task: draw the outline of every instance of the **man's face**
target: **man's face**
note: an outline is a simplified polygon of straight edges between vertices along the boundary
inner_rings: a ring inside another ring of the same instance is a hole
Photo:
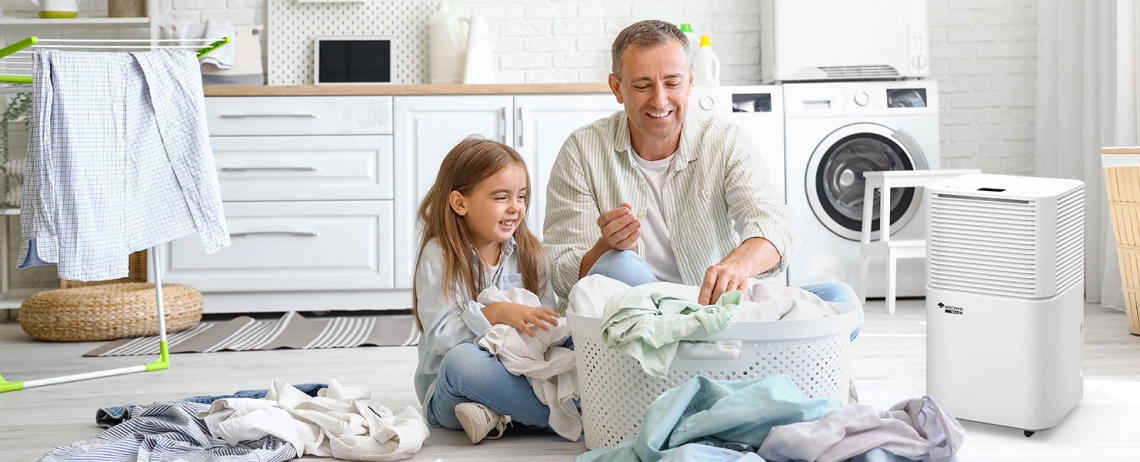
[[[668,44],[646,48],[636,47],[626,48],[623,53],[620,82],[611,74],[610,85],[616,96],[618,102],[623,104],[631,124],[643,137],[651,139],[666,139],[678,134],[686,114],[692,82],[688,57],[681,43],[672,39]]]

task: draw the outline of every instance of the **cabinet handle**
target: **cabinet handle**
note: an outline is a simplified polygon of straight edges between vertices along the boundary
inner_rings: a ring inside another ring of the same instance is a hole
[[[220,118],[227,119],[252,118],[317,118],[317,114],[311,113],[274,114],[224,114],[220,115]]]
[[[230,237],[242,237],[256,235],[282,235],[304,237],[316,237],[320,234],[315,231],[252,231],[250,232],[244,232],[230,233]]]
[[[530,112],[523,107],[519,107],[519,121],[517,127],[518,132],[517,139],[517,144],[519,148],[522,148],[524,145],[525,134],[524,123]]]
[[[506,144],[507,141],[506,136],[507,109],[508,108],[504,107],[500,109],[500,139],[501,143]]]
[[[236,172],[241,171],[315,171],[319,168],[315,166],[295,166],[293,167],[222,167],[220,171],[232,171]]]

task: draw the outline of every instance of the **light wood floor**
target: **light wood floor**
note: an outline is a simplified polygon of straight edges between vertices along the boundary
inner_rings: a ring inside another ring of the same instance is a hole
[[[94,411],[100,407],[201,395],[224,394],[243,389],[267,388],[274,378],[294,383],[325,382],[333,378],[345,384],[371,386],[374,400],[395,410],[417,405],[411,380],[417,355],[414,348],[391,347],[296,351],[290,350],[173,355],[171,370],[49,386],[0,395],[0,459],[7,461],[33,460],[51,448],[94,436],[102,430],[94,425]],[[1026,439],[1019,430],[963,421],[967,434],[960,458],[962,462],[987,461],[1140,461],[1140,337],[1127,335],[1125,314],[1091,305],[1086,307],[1085,398],[1059,426]],[[923,395],[925,383],[925,350],[923,301],[904,300],[895,315],[886,315],[881,301],[870,301],[864,329],[855,347],[854,373],[862,402],[886,407],[901,400]],[[98,344],[58,344],[37,342],[26,337],[15,322],[0,319],[0,374],[10,380],[24,380],[138,364],[152,358],[84,358],[80,355]],[[424,461],[568,461],[585,450],[584,443],[569,443],[555,436],[526,434],[470,445],[462,432],[434,428],[423,449],[411,460]]]

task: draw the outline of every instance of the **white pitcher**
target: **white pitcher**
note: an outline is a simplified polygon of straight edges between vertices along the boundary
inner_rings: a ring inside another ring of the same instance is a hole
[[[44,18],[76,18],[78,15],[78,0],[27,0],[33,5],[40,9],[39,17]]]
[[[495,83],[494,59],[492,45],[486,18],[479,15],[472,15],[469,20],[470,27],[467,42],[465,70],[463,84],[491,84]]]
[[[433,15],[429,21],[429,39],[430,83],[460,83],[464,80],[468,31],[470,23],[468,19],[450,12],[450,6],[446,1],[441,4],[437,13]]]

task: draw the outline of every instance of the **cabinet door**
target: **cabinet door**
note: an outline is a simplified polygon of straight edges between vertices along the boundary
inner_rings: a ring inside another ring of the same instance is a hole
[[[533,191],[527,219],[529,228],[541,239],[543,234],[543,224],[545,217],[545,207],[546,187],[549,181],[549,174],[562,146],[572,132],[599,119],[608,117],[622,108],[612,94],[583,94],[579,95],[522,96],[514,98],[516,127],[515,148],[527,159]]]
[[[396,243],[395,265],[396,269],[395,288],[411,288],[419,245],[419,236],[416,217],[421,200],[434,182],[443,159],[456,144],[468,136],[475,135],[509,144],[513,136],[513,124],[507,122],[513,107],[512,96],[411,96],[394,98],[394,140]]]
[[[363,200],[392,199],[392,135],[374,136],[275,136],[271,137],[249,136],[212,137],[210,141],[214,154],[223,201],[295,201],[318,200]]]
[[[314,291],[392,289],[392,201],[300,201],[296,202],[232,202],[223,204],[232,245],[213,254],[205,254],[197,234],[183,237],[161,246],[164,282],[190,284],[205,292]]]

